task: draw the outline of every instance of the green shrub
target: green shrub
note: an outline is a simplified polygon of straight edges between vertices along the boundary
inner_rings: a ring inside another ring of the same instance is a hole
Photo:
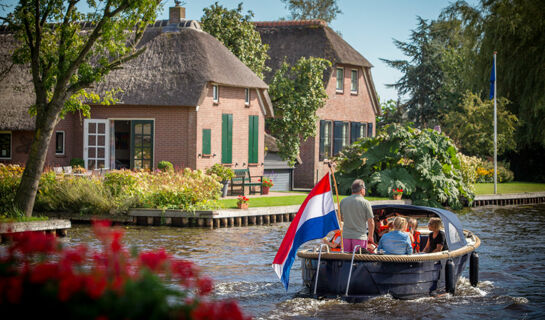
[[[206,170],[207,175],[214,175],[218,178],[217,179],[219,182],[228,181],[235,176],[234,171],[231,169],[222,165],[223,164],[216,163],[211,167]]]
[[[167,161],[160,161],[157,166],[158,169],[165,172],[166,171],[173,171],[174,168],[173,167],[172,163],[171,163]]]
[[[465,200],[471,202],[474,197],[471,187],[462,177],[461,164],[456,148],[448,137],[429,129],[422,130],[393,124],[385,127],[383,132],[373,138],[361,139],[342,151],[337,160],[339,169],[337,173],[341,191],[349,194],[351,181],[359,177],[366,182],[369,195],[390,197],[394,188],[403,189],[405,194],[417,205],[425,205],[437,207],[445,205],[455,208],[460,208]]]
[[[483,162],[480,158],[473,156],[467,156],[461,153],[457,153],[460,160],[460,164],[463,181],[467,184],[472,184],[476,183],[479,176],[477,172],[477,168],[481,167]]]
[[[485,160],[484,159],[476,170],[478,176],[477,181],[479,183],[494,183],[494,165],[492,161]],[[510,182],[514,180],[514,174],[509,168],[509,164],[500,162],[497,165],[497,177],[498,183],[503,183]]]
[[[85,165],[84,160],[80,158],[72,158],[70,161],[70,166],[75,167],[84,167]]]
[[[9,217],[13,216],[14,200],[17,189],[19,185],[20,181],[24,168],[17,165],[8,165],[0,164],[0,214],[3,214]]]

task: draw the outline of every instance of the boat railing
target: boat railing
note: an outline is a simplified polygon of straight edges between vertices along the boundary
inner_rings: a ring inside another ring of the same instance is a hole
[[[354,261],[354,259],[356,252],[359,246],[361,253],[361,247],[360,245],[356,245],[353,250],[351,263],[350,265],[350,269],[347,284],[346,288],[346,292],[345,295],[348,296],[349,288],[352,272]]]
[[[325,246],[327,248],[328,254],[329,252],[329,246],[326,244],[321,244],[320,246],[320,250],[319,250],[317,266],[316,273],[314,289],[314,295],[316,295],[317,289],[318,280],[319,274],[320,265],[322,252],[322,248]]]

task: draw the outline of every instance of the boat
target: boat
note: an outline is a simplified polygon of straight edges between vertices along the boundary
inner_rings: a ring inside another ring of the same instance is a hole
[[[475,251],[480,245],[480,240],[472,231],[464,230],[457,216],[450,211],[444,209],[409,205],[386,204],[373,206],[373,213],[382,220],[390,217],[399,216],[421,218],[437,217],[441,219],[444,227],[448,250],[440,252],[403,255],[372,254],[364,250],[355,249],[354,252],[330,252],[326,244],[310,250],[299,250],[296,255],[302,260],[302,278],[306,294],[316,297],[334,298],[339,297],[352,302],[362,301],[374,297],[388,294],[397,299],[412,299],[450,293],[455,294],[457,282],[470,259],[470,283],[475,287],[478,282],[478,255]],[[421,238],[422,248],[425,247],[428,235],[422,230]]]

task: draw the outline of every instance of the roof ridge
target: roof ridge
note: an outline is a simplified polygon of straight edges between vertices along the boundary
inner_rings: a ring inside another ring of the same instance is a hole
[[[319,19],[313,19],[311,20],[288,20],[266,21],[254,21],[253,24],[257,27],[281,27],[302,26],[318,26],[327,27],[327,22],[323,20]]]

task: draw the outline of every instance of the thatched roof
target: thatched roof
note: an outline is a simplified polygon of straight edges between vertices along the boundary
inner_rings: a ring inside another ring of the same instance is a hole
[[[333,68],[337,64],[343,64],[361,67],[366,82],[369,86],[369,92],[372,102],[373,108],[376,114],[380,114],[380,108],[377,95],[372,78],[371,73],[372,64],[326,24],[323,20],[304,20],[300,21],[288,21],[254,22],[257,31],[260,33],[262,41],[270,46],[268,53],[270,57],[266,64],[273,70],[265,74],[265,78],[268,82],[277,70],[279,69],[284,61],[292,65],[302,57],[315,57],[327,59],[333,64]],[[332,68],[324,72],[324,80],[326,85],[330,81]]]
[[[322,20],[305,20],[301,21],[283,21],[261,22],[254,22],[256,29],[260,34],[263,42],[270,46],[268,53],[271,58],[266,63],[273,70],[266,75],[266,79],[269,79],[280,66],[284,60],[290,64],[294,64],[300,57],[317,57],[327,59],[334,65],[338,63],[359,66],[363,68],[368,68],[372,67],[368,60],[352,47],[334,31]],[[329,79],[329,69],[326,79]]]
[[[144,53],[107,75],[103,82],[98,83],[92,90],[100,94],[106,91],[119,88],[123,91],[117,95],[120,104],[174,106],[198,106],[206,95],[208,82],[228,86],[258,89],[265,113],[272,113],[272,107],[266,90],[268,86],[216,39],[204,31],[199,30],[198,23],[184,21],[178,25],[168,25],[164,21],[160,21],[153,26],[148,28],[141,43],[147,47]],[[34,100],[31,78],[28,68],[15,66],[6,76],[0,79],[0,130],[32,130],[35,124],[28,114],[28,108]],[[11,34],[0,31],[0,72],[9,66],[11,51],[17,46]]]

